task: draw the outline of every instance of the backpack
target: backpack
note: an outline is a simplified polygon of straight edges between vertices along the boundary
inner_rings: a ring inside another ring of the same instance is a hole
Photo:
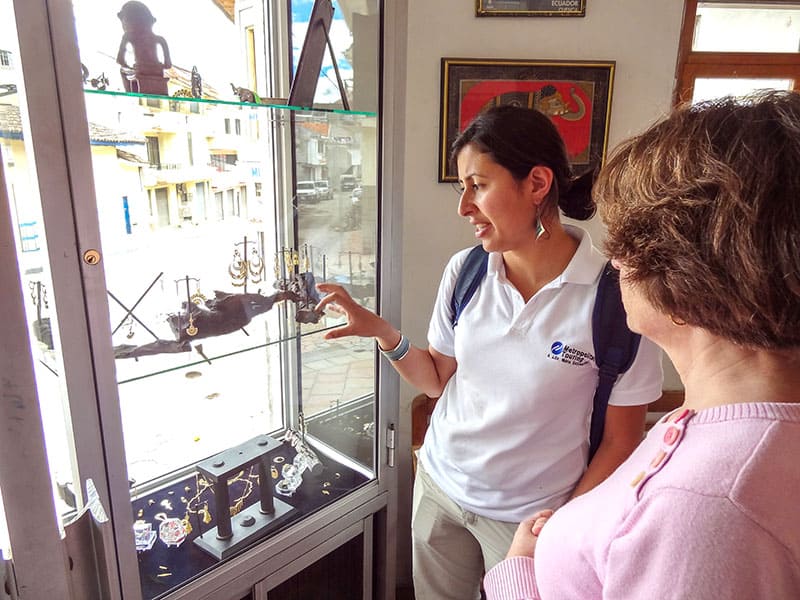
[[[592,327],[595,361],[599,371],[598,383],[594,394],[590,433],[589,462],[594,455],[602,438],[609,397],[618,376],[629,369],[637,353],[641,336],[632,332],[627,326],[626,315],[621,298],[618,272],[608,261],[601,274],[592,315]],[[451,301],[452,325],[456,325],[463,310],[487,273],[488,254],[479,244],[470,251],[457,277]]]

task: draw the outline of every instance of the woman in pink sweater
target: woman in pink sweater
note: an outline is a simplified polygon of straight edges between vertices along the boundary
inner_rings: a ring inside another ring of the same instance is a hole
[[[608,230],[606,247],[619,270],[629,326],[662,346],[673,362],[685,386],[685,404],[653,427],[638,449],[602,484],[558,510],[538,513],[520,524],[506,559],[487,573],[484,584],[489,600],[550,599],[800,599],[800,144],[800,95],[790,92],[764,92],[738,101],[730,98],[679,109],[641,135],[622,144],[600,174],[594,193]]]

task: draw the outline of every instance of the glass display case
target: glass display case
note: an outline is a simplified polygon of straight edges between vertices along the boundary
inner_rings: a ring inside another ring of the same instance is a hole
[[[376,105],[362,109],[379,95],[356,92],[360,78],[346,73],[342,94],[354,94],[348,111],[334,101],[310,108],[288,106],[284,86],[267,84],[280,73],[273,56],[291,36],[275,23],[290,16],[270,2],[191,2],[192,27],[187,30],[188,4],[91,1],[16,3],[0,0],[7,23],[40,16],[51,32],[53,64],[28,50],[9,48],[9,56],[22,58],[14,104],[0,101],[4,116],[16,111],[22,125],[16,137],[3,134],[4,170],[22,292],[29,297],[26,319],[41,403],[54,501],[68,539],[72,521],[85,514],[90,489],[107,515],[106,526],[97,518],[93,557],[112,597],[241,597],[269,575],[274,584],[296,572],[276,556],[307,543],[375,542],[372,518],[390,505],[387,472],[397,410],[381,401],[380,362],[372,339],[325,340],[325,332],[345,322],[335,310],[317,311],[319,281],[342,283],[359,302],[374,310],[380,309],[382,260],[380,121]],[[42,115],[50,102],[57,106],[57,129],[49,131]],[[235,569],[248,564],[248,576],[235,583]],[[291,18],[302,18],[304,1],[294,3]],[[377,86],[377,72],[360,80]],[[366,18],[350,13],[349,27]],[[46,159],[60,145],[58,162]],[[348,52],[357,54],[352,30]],[[22,178],[28,162],[37,168]],[[49,87],[56,96],[37,95]]]
[[[318,281],[339,281],[364,303],[374,305],[377,268],[374,181],[362,181],[353,190],[334,189],[327,198],[301,192],[301,181],[336,178],[375,145],[375,114],[295,109],[224,101],[87,90],[86,103],[101,243],[96,255],[83,256],[104,272],[113,350],[144,597],[151,598],[284,526],[375,478],[375,348],[371,340],[325,341],[323,332],[342,323],[341,314],[316,312]],[[295,189],[287,193],[273,171],[283,136],[293,141]],[[273,502],[269,510],[254,501],[263,496]]]

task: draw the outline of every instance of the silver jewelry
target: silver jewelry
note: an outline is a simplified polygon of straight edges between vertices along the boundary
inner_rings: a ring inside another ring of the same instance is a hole
[[[384,350],[378,347],[382,354],[388,359],[393,362],[398,361],[405,357],[410,350],[411,346],[410,342],[406,336],[401,333],[401,337],[396,347],[391,350]]]
[[[549,238],[549,233],[542,222],[539,214],[537,214],[535,226],[536,234],[536,238],[537,240],[546,235],[546,233]]]
[[[298,470],[301,475],[305,470],[309,470],[313,475],[318,475],[323,471],[324,467],[314,451],[308,445],[305,441],[303,434],[296,431],[290,428],[285,433],[284,440],[290,443],[292,447],[297,451],[292,463]]]

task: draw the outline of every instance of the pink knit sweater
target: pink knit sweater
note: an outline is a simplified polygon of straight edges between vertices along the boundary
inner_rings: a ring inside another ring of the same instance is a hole
[[[688,414],[673,424],[674,416],[657,424],[628,460],[603,484],[559,509],[541,531],[534,558],[520,557],[504,560],[486,574],[484,584],[489,600],[554,599],[585,600],[599,599],[638,600],[685,598],[692,600],[763,599],[767,600],[800,599],[800,404],[748,403],[723,406]]]

